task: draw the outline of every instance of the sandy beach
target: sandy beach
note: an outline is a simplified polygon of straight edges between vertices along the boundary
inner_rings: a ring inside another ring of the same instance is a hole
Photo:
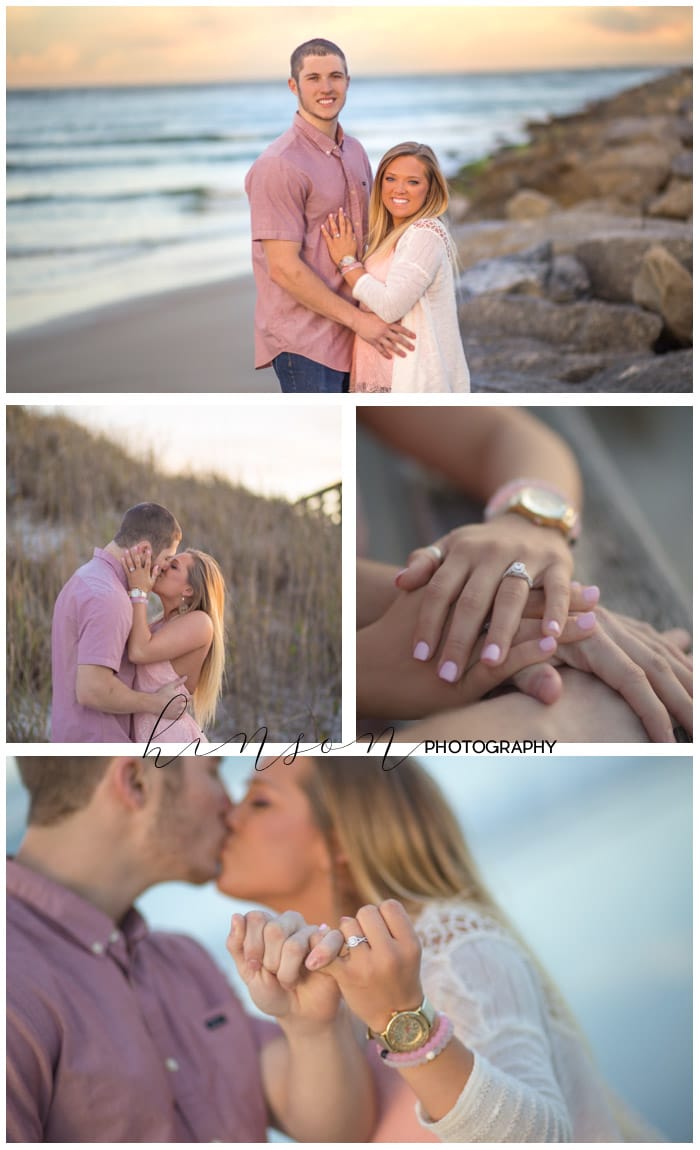
[[[158,294],[85,312],[8,335],[7,344],[7,393],[21,393],[230,392],[280,392],[273,369],[253,370],[253,333],[255,289],[252,275],[221,282]]]

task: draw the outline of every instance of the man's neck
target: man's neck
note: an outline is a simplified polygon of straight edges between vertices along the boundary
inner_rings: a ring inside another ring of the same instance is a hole
[[[317,119],[309,114],[303,109],[299,108],[298,113],[301,118],[335,142],[337,140],[338,126],[338,119],[337,117],[332,120]]]
[[[101,549],[119,560],[124,553],[124,549],[118,545],[112,540]]]
[[[84,836],[67,831],[67,825],[63,824],[59,827],[30,827],[15,857],[18,863],[72,891],[105,913],[117,924],[121,921],[135,900],[150,884],[120,853],[117,844],[104,837],[87,841]]]

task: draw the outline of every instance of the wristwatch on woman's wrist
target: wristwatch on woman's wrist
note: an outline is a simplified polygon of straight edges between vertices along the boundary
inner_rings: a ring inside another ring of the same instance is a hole
[[[519,487],[488,519],[508,513],[514,513],[522,515],[537,525],[558,529],[571,544],[576,541],[580,531],[578,512],[558,493],[545,487],[539,487],[535,485]]]
[[[368,1027],[367,1039],[375,1039],[384,1049],[393,1053],[411,1052],[418,1049],[427,1043],[436,1017],[436,1011],[425,996],[419,1006],[411,1010],[393,1012],[383,1032],[374,1032]]]
[[[336,266],[342,275],[343,270],[348,267],[359,262],[357,256],[345,255],[338,262]]]

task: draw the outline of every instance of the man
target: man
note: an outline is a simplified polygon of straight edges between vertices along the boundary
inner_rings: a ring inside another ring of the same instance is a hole
[[[132,904],[150,886],[171,879],[201,884],[216,876],[230,804],[215,760],[180,759],[159,770],[150,759],[65,758],[19,758],[19,769],[31,799],[28,830],[15,859],[7,864],[7,1117],[10,1142],[261,1142],[269,1120],[300,1141],[368,1140],[374,1116],[367,1062],[325,978],[313,984],[319,991],[285,992],[272,975],[247,979],[252,991],[260,981],[284,998],[279,1027],[247,1016],[218,967],[195,942],[182,936],[151,932]],[[265,971],[272,950],[296,983],[313,934],[291,913],[266,926]],[[344,939],[334,930],[316,946],[332,960]],[[249,953],[236,958],[240,969],[255,964]]]
[[[246,188],[251,208],[254,271],[257,290],[255,330],[257,369],[272,365],[284,392],[347,392],[355,333],[388,358],[412,349],[411,333],[399,324],[387,324],[374,314],[358,310],[338,268],[333,264],[320,230],[330,214],[343,209],[362,247],[366,237],[371,170],[365,151],[357,140],[345,135],[337,119],[345,103],[350,80],[344,53],[330,41],[316,38],[297,47],[291,58],[290,90],[297,96],[298,108],[292,127],[264,151],[247,174]]]
[[[127,657],[126,646],[132,623],[132,604],[125,574],[120,561],[127,547],[155,555],[154,566],[165,571],[183,536],[175,516],[156,503],[141,503],[128,510],[115,537],[103,549],[95,548],[92,559],[76,571],[59,593],[54,609],[52,628],[52,742],[103,742],[120,743],[132,741],[131,716],[136,713],[148,713],[157,718],[178,689],[179,681],[151,694],[135,691],[133,686],[136,669]]]

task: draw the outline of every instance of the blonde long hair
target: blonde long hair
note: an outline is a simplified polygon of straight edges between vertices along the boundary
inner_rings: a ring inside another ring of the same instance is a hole
[[[412,141],[407,141],[394,146],[380,160],[370,197],[368,242],[364,258],[376,253],[384,254],[393,248],[410,225],[423,218],[433,218],[441,216],[447,209],[449,201],[449,189],[434,152],[429,146]],[[395,227],[391,214],[382,201],[382,186],[386,170],[392,162],[403,156],[416,157],[422,164],[429,182],[428,194],[422,208],[412,216]]]
[[[213,626],[213,638],[201,669],[198,683],[193,693],[193,704],[197,722],[203,727],[214,720],[218,701],[222,693],[225,657],[224,621],[226,586],[220,567],[214,558],[205,552],[187,548],[184,553],[193,557],[188,573],[188,580],[193,590],[192,598],[188,602],[188,610],[202,610],[211,618]]]
[[[437,900],[462,900],[479,906],[519,944],[537,974],[550,1010],[578,1036],[593,1062],[590,1047],[574,1015],[551,977],[491,894],[468,847],[456,817],[437,783],[419,764],[409,759],[387,760],[384,771],[376,758],[333,757],[313,760],[313,768],[300,782],[309,800],[314,820],[326,838],[332,857],[340,855],[346,864],[335,882],[344,913],[353,914],[364,903],[376,903],[388,898],[399,899],[414,918],[423,906]],[[657,1141],[656,1133],[626,1105],[605,1082],[603,1088],[626,1141]]]

